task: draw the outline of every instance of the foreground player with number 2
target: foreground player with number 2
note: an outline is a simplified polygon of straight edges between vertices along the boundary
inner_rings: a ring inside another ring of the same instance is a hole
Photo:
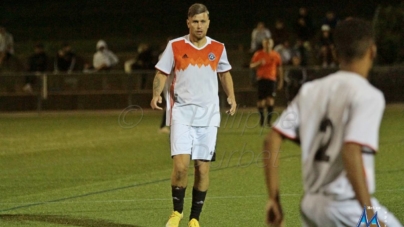
[[[304,193],[300,208],[301,212],[302,226],[319,227],[329,227],[362,226],[362,222],[368,226],[372,223],[380,224],[378,226],[398,227],[402,226],[396,218],[371,195],[375,190],[375,174],[374,157],[378,147],[378,140],[379,128],[385,105],[383,94],[367,81],[368,74],[373,64],[376,53],[374,34],[371,25],[367,22],[360,19],[350,19],[340,23],[334,33],[335,46],[340,64],[340,70],[324,78],[307,83],[303,86],[296,97],[282,114],[265,140],[263,161],[265,165],[265,175],[269,199],[266,212],[266,223],[270,226],[283,226],[283,215],[280,201],[278,167],[282,140],[286,138],[297,141],[300,145],[302,150],[302,165]],[[377,216],[374,211],[375,207],[379,211]]]

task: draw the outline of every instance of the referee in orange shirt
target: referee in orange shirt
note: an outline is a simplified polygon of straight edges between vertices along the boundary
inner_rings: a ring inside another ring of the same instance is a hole
[[[270,126],[271,124],[271,116],[273,112],[275,102],[274,98],[276,95],[276,84],[279,91],[283,86],[283,71],[281,57],[277,52],[273,50],[274,43],[271,38],[267,38],[262,41],[263,49],[256,51],[251,59],[250,68],[256,69],[256,73],[258,84],[258,97],[257,106],[260,116],[260,124],[263,128],[265,125],[265,120],[264,109],[267,108],[267,125]]]

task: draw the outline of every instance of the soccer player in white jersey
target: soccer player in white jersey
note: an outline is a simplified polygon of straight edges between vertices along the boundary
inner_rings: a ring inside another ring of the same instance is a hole
[[[194,160],[194,166],[195,174],[192,195],[192,205],[188,227],[199,227],[199,218],[209,185],[209,175],[210,161],[214,160],[217,129],[220,124],[218,89],[218,77],[227,96],[227,102],[232,106],[227,112],[232,115],[236,112],[236,102],[234,94],[232,77],[229,71],[231,67],[228,61],[224,45],[206,36],[210,21],[208,9],[202,4],[193,4],[188,11],[187,25],[189,29],[189,35],[171,40],[165,50],[156,66],[157,72],[154,79],[153,96],[150,106],[154,109],[163,109],[157,105],[161,102],[161,93],[166,82],[170,82],[170,88],[166,95],[167,101],[167,116],[166,123],[171,126],[170,142],[173,165],[171,180],[173,204],[174,209],[165,227],[177,227],[183,216],[183,207],[185,192],[187,185],[187,175],[190,159]]]
[[[274,125],[265,140],[264,147],[264,157],[266,182],[269,198],[266,214],[268,226],[283,226],[283,215],[280,202],[279,187],[278,166],[282,140],[286,138],[297,141],[301,145],[302,155],[302,166],[304,194],[301,204],[301,218],[304,227],[343,227],[366,226],[379,221],[378,226],[398,227],[402,226],[396,218],[372,196],[375,190],[375,180],[374,157],[378,149],[378,140],[379,128],[385,105],[385,101],[382,93],[368,82],[367,78],[376,54],[376,48],[372,26],[367,22],[360,19],[350,19],[340,23],[334,33],[335,44],[341,70],[324,78],[312,81],[305,84],[294,99]],[[379,211],[375,217],[374,209]]]

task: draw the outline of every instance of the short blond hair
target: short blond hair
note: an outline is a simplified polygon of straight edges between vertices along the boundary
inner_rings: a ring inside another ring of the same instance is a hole
[[[198,14],[203,13],[207,13],[208,17],[209,16],[209,12],[207,8],[204,4],[198,3],[196,3],[194,4],[189,7],[188,14],[188,18],[191,17],[192,17]]]

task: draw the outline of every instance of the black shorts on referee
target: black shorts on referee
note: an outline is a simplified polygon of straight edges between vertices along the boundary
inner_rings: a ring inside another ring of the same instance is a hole
[[[257,81],[258,93],[258,100],[262,100],[267,98],[270,97],[275,97],[276,95],[276,81],[265,79],[261,79]]]

